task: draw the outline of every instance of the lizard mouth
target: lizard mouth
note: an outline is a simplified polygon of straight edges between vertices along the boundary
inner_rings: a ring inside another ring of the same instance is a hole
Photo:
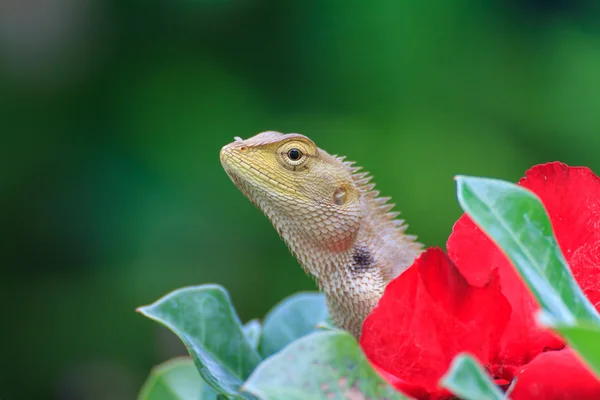
[[[256,192],[262,190],[260,182],[268,183],[268,177],[267,177],[243,159],[244,156],[231,147],[235,146],[239,146],[241,141],[236,139],[236,141],[223,147],[220,154],[221,164],[223,168],[233,183],[248,199],[253,204],[260,209],[262,209],[259,203],[260,198]]]
[[[246,155],[239,149],[244,148],[243,141],[237,140],[236,141],[223,147],[220,152],[220,156],[221,164],[236,186],[243,190],[247,197],[251,197],[246,192],[250,190],[260,190],[262,186],[271,187],[276,186],[289,192],[297,192],[294,188],[284,184],[266,173],[265,169],[261,169],[257,168],[251,163],[246,160]]]
[[[236,151],[231,147],[239,143],[236,139],[236,142],[225,146],[221,149],[220,156],[221,164],[228,175],[233,179],[235,184],[238,185],[238,183],[247,182],[249,183],[256,179],[260,179],[261,173],[249,163],[245,161],[239,151]]]

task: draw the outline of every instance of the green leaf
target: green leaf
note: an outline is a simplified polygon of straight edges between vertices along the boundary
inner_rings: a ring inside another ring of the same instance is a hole
[[[215,285],[204,285],[175,290],[152,304],[138,309],[144,315],[166,326],[178,336],[186,346],[204,380],[218,391],[231,397],[243,397],[237,392],[243,382],[260,362],[260,357],[244,334],[240,321],[231,304],[228,294],[222,287]]]
[[[354,338],[346,332],[339,330],[335,331],[318,331],[293,342],[278,353],[265,360],[252,374],[242,388],[264,400],[277,400],[282,399],[290,400],[369,399],[380,399],[397,400],[406,398],[394,389],[379,376],[372,367]]]
[[[317,323],[316,327],[319,329],[332,330],[334,330],[339,329],[339,328],[335,326],[329,315],[325,318],[325,319]]]
[[[467,177],[457,177],[458,187],[458,199],[461,206],[473,220],[506,254],[541,306],[540,321],[561,333],[595,372],[600,377],[600,316],[576,282],[569,268],[553,233],[550,220],[543,205],[536,195],[522,187],[501,180]]]
[[[573,277],[554,236],[549,218],[544,207],[535,194],[525,188],[500,180],[461,176],[457,178],[459,203],[464,210],[483,231],[504,251],[545,311],[551,315],[554,320],[564,324],[571,325],[578,319],[600,323],[600,317],[594,307],[585,296]]]
[[[204,381],[199,374],[192,359],[186,358],[178,358],[166,362],[154,368],[151,372],[148,378],[142,387],[138,396],[138,400],[217,400],[217,392]]]
[[[254,350],[258,350],[261,332],[261,327],[260,323],[256,318],[246,323],[243,327],[243,331],[248,341],[251,345]]]
[[[263,325],[263,330],[260,342],[260,351],[263,357],[267,357],[279,351],[289,343],[316,330],[317,324],[327,318],[327,309],[323,293],[308,292],[306,293],[298,293],[286,298],[274,307],[266,316]]]
[[[541,323],[559,332],[580,355],[596,373],[597,376],[600,377],[600,326],[585,321],[581,321],[576,324],[563,324],[555,320],[548,314],[542,312],[539,319]]]
[[[473,358],[466,354],[458,354],[454,359],[446,375],[441,378],[440,385],[444,387],[462,399],[467,400],[502,400],[506,398],[502,391],[498,388],[478,362]]]

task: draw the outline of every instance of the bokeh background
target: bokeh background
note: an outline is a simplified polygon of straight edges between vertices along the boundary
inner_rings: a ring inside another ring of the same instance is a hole
[[[0,343],[0,398],[5,399],[132,399],[152,366],[185,350],[169,333],[133,310],[180,286],[215,282],[227,287],[243,321],[262,316],[275,302],[298,290],[315,289],[262,214],[239,193],[221,169],[218,150],[236,136],[248,137],[264,130],[305,133],[330,153],[346,154],[374,173],[379,189],[392,196],[415,234],[428,246],[443,246],[459,213],[452,177],[459,173],[517,180],[529,166],[554,159],[600,171],[600,4],[594,0],[430,0],[328,1],[306,0],[0,0],[0,233],[0,301],[2,336]]]

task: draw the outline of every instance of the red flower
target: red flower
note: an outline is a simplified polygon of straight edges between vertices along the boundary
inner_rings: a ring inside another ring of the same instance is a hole
[[[536,324],[534,317],[539,307],[505,256],[464,214],[455,225],[447,244],[449,259],[438,249],[429,249],[404,273],[389,284],[379,304],[364,323],[361,344],[368,358],[396,388],[418,398],[442,398],[449,394],[436,386],[457,352],[468,352],[477,357],[499,384],[518,378],[510,397],[514,400],[535,398],[552,399],[600,399],[600,383],[558,336]],[[519,184],[535,192],[546,207],[560,246],[579,284],[592,303],[600,307],[600,179],[587,168],[573,168],[558,162],[532,167]]]
[[[387,379],[399,390],[418,398],[440,398],[451,397],[447,391],[437,388],[438,380],[447,370],[450,363],[458,352],[468,351],[485,364],[498,352],[497,344],[510,315],[510,307],[500,290],[499,279],[495,278],[480,288],[469,285],[445,254],[439,249],[429,249],[406,271],[389,284],[379,304],[364,323],[361,339],[361,344],[368,358],[377,368],[397,379]]]

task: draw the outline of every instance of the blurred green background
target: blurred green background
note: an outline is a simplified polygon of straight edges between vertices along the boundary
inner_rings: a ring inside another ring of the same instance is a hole
[[[592,0],[381,1],[251,0],[112,0],[6,0],[0,2],[0,145],[3,163],[0,172],[1,269],[0,292],[3,337],[0,341],[0,397],[4,399],[132,399],[152,366],[185,350],[172,335],[133,310],[180,286],[216,282],[227,287],[243,321],[262,316],[277,301],[298,290],[314,288],[263,215],[238,192],[221,168],[217,152],[235,136],[248,137],[264,130],[305,133],[330,153],[345,154],[373,172],[382,194],[392,196],[415,234],[427,245],[443,246],[459,213],[452,177],[459,173],[517,180],[529,166],[554,159],[600,171],[600,2]]]

